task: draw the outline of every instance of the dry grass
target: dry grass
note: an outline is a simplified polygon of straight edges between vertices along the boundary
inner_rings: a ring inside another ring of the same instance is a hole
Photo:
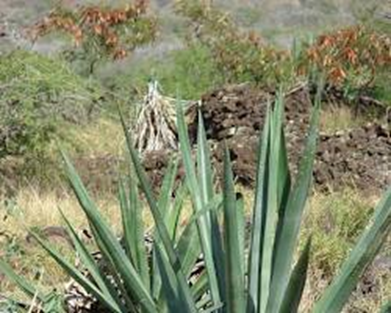
[[[124,134],[120,123],[114,119],[104,118],[99,118],[96,122],[85,125],[73,127],[69,129],[64,130],[64,137],[69,138],[69,141],[73,143],[74,148],[76,149],[75,153],[81,153],[84,155],[105,155],[109,154],[114,155],[121,155],[124,145]]]
[[[337,131],[342,131],[351,129],[351,128],[363,125],[367,122],[367,118],[360,116],[356,116],[351,108],[350,108],[345,105],[329,104],[323,108],[321,117],[320,122],[320,127],[321,131],[329,134],[333,134]]]
[[[4,204],[2,212],[9,215],[6,219],[0,223],[0,227],[11,232],[18,236],[25,233],[25,227],[42,227],[50,225],[64,225],[58,209],[60,208],[75,226],[78,228],[86,227],[87,223],[78,203],[74,196],[65,192],[60,195],[56,192],[45,191],[45,193],[41,193],[32,187],[20,191],[15,197],[13,201],[5,207]],[[98,206],[104,216],[117,226],[120,218],[120,213],[116,199],[112,196],[106,195],[100,199],[95,199]]]
[[[19,191],[12,201],[7,203],[3,201],[0,202],[0,228],[2,235],[0,238],[0,254],[16,268],[18,273],[22,273],[30,280],[34,280],[35,283],[42,286],[44,290],[48,291],[52,288],[62,289],[64,283],[68,278],[65,274],[45,252],[35,244],[27,244],[26,238],[28,228],[40,229],[46,226],[56,226],[64,224],[57,208],[61,208],[77,229],[80,230],[87,226],[86,220],[75,197],[64,192],[60,197],[57,191],[41,193],[32,187]],[[106,196],[99,199],[95,199],[104,216],[109,220],[117,231],[119,228],[120,214],[117,203],[113,197]],[[71,260],[74,258],[74,253],[67,245],[60,242],[54,242],[55,246],[66,256]],[[18,293],[14,286],[5,280],[0,280],[0,293]]]
[[[310,199],[305,216],[302,235],[301,247],[306,239],[310,233],[313,237],[312,253],[310,261],[309,275],[301,308],[303,312],[310,312],[313,305],[337,273],[342,263],[346,258],[365,228],[371,221],[375,207],[379,200],[379,195],[364,196],[359,191],[352,189],[346,189],[340,192],[328,194],[315,193]],[[353,294],[344,312],[377,312],[380,306],[389,299],[391,288],[391,270],[370,266],[366,272],[357,289]],[[390,255],[391,249],[391,237],[381,250],[381,255]]]

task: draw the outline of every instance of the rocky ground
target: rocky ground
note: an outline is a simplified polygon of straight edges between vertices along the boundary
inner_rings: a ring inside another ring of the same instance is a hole
[[[245,85],[223,88],[204,95],[202,105],[202,110],[208,139],[212,147],[212,151],[217,174],[221,173],[222,163],[222,143],[226,140],[230,151],[234,173],[238,182],[247,186],[253,186],[255,182],[256,155],[258,141],[265,117],[268,102],[272,102],[275,96],[273,91],[258,90]],[[320,134],[319,142],[314,171],[314,182],[317,187],[323,190],[330,188],[335,189],[348,185],[364,190],[381,190],[391,184],[391,131],[389,127],[380,123],[374,122],[363,126],[344,131]],[[290,165],[291,169],[295,172],[300,159],[310,114],[312,93],[304,86],[300,86],[287,94],[285,102],[285,128]],[[164,151],[156,151],[146,156],[144,160],[146,170],[150,175],[154,184],[160,182],[169,159],[170,152]],[[190,137],[195,141],[195,131],[197,123],[196,119],[189,126]],[[380,107],[378,114],[385,114]],[[329,102],[325,101],[324,106]]]

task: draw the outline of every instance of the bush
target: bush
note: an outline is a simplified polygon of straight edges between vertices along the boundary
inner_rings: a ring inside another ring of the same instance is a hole
[[[115,74],[103,74],[103,80],[105,85],[117,92],[124,93],[120,90],[125,86],[132,86],[141,94],[147,93],[147,82],[152,78],[157,80],[161,86],[164,93],[173,97],[177,97],[180,90],[179,96],[184,99],[195,100],[200,98],[206,90],[216,87],[223,83],[224,79],[218,70],[213,60],[213,56],[206,47],[199,45],[192,45],[182,49],[169,52],[164,56],[164,60],[160,57],[135,63],[131,65],[132,70],[119,75],[116,68]],[[128,96],[130,91],[125,91]]]
[[[314,111],[304,154],[295,183],[291,185],[282,121],[283,113],[282,96],[280,96],[273,111],[269,111],[264,127],[260,149],[253,215],[251,220],[250,241],[248,253],[245,247],[245,219],[242,200],[235,192],[229,154],[226,148],[224,159],[224,177],[222,185],[222,196],[213,189],[213,176],[202,118],[199,118],[199,129],[197,159],[197,172],[193,162],[183,112],[178,104],[178,126],[181,151],[186,174],[186,185],[177,191],[175,201],[171,199],[177,168],[175,160],[169,168],[160,193],[156,199],[147,180],[129,134],[122,118],[130,159],[133,165],[129,173],[135,172],[138,177],[130,176],[119,184],[119,201],[122,214],[123,236],[120,243],[92,200],[68,158],[63,154],[70,183],[91,226],[91,230],[102,255],[103,263],[96,263],[64,214],[63,216],[81,259],[88,270],[91,278],[86,277],[64,257],[32,231],[32,235],[51,256],[82,286],[97,299],[107,312],[216,312],[297,312],[305,283],[311,245],[311,236],[292,269],[302,216],[309,190],[316,147],[319,100]],[[391,188],[377,207],[372,226],[366,229],[341,268],[340,272],[316,304],[313,312],[340,312],[363,272],[373,259],[391,230]],[[34,298],[46,307],[53,296],[44,294],[31,284],[15,274],[10,266],[0,260],[0,269],[28,295]],[[141,203],[138,193],[138,185],[144,194],[155,223],[151,253],[145,250]],[[192,201],[193,215],[182,230],[178,223],[187,190]],[[201,253],[204,261],[201,267],[197,261]],[[221,230],[219,223],[220,217],[223,221]],[[106,264],[105,270],[98,264]]]
[[[289,52],[279,50],[269,45],[263,41],[260,35],[253,31],[244,31],[236,24],[229,14],[212,5],[208,6],[199,1],[189,0],[178,0],[176,6],[178,13],[187,19],[189,26],[189,30],[188,39],[190,43],[195,42],[200,44],[210,50],[217,68],[227,83],[235,83],[249,81],[264,85],[276,85],[283,82],[290,81],[293,73],[292,62]]]
[[[97,85],[87,82],[71,72],[65,64],[57,60],[48,58],[31,52],[19,50],[0,57],[0,86],[1,90],[0,109],[0,158],[11,155],[42,155],[57,133],[60,126],[65,123],[81,123],[87,121],[96,110],[101,96]]]
[[[377,76],[374,81],[373,86],[369,92],[374,98],[384,103],[390,107],[391,107],[391,92],[389,87],[391,84],[391,72],[386,70],[381,72]],[[391,121],[388,122],[391,124]]]
[[[359,92],[373,87],[375,81],[377,77],[391,68],[391,57],[390,53],[391,45],[391,41],[390,37],[383,33],[374,30],[369,27],[360,25],[362,26],[353,26],[319,36],[313,44],[305,45],[302,48],[298,66],[299,73],[310,75],[314,73],[320,72],[325,74],[329,84],[344,90],[346,94],[355,96]]]

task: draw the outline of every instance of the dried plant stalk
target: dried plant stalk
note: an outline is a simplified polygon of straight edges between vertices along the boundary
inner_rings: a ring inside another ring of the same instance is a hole
[[[144,102],[140,110],[134,130],[135,136],[135,146],[141,155],[151,151],[168,149],[173,150],[177,150],[178,146],[176,120],[176,111],[175,107],[177,99],[166,97],[160,94],[157,81],[149,82],[148,89],[148,94],[144,97]]]

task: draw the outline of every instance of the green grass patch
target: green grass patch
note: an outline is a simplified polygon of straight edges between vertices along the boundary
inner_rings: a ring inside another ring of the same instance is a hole
[[[326,278],[334,276],[342,262],[346,257],[355,244],[356,240],[363,231],[368,223],[373,213],[373,204],[356,190],[347,189],[340,192],[336,192],[329,195],[323,194],[318,194],[312,197],[304,224],[303,234],[307,235],[312,234],[313,238],[312,261],[311,266],[322,271]]]

